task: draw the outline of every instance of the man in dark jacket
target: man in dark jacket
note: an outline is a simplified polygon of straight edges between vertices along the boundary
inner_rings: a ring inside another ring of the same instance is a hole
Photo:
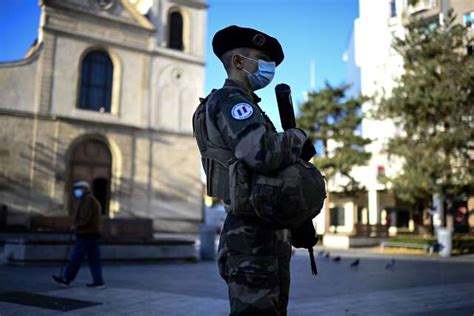
[[[74,224],[73,229],[76,235],[76,242],[74,247],[70,256],[70,260],[65,270],[64,275],[60,276],[53,275],[53,280],[60,285],[64,287],[68,287],[70,283],[74,280],[85,257],[87,256],[91,273],[94,282],[86,286],[93,287],[101,289],[106,287],[102,277],[102,270],[100,256],[100,251],[98,241],[101,235],[102,228],[101,217],[101,206],[97,199],[91,194],[89,185],[87,181],[76,181],[74,185],[73,195],[80,201],[74,217]]]

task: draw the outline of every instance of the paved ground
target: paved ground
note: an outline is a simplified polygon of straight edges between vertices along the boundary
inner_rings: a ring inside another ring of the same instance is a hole
[[[315,278],[311,276],[309,262],[305,252],[297,252],[292,260],[292,278],[289,315],[470,315],[474,315],[474,256],[466,256],[445,260],[434,257],[395,257],[395,264],[391,265],[391,257],[382,256],[362,250],[333,252],[330,258],[317,257],[319,275]],[[67,289],[59,289],[50,280],[50,275],[60,270],[55,266],[0,266],[0,293],[11,291],[26,291],[61,297],[100,302],[97,306],[67,312],[72,315],[225,315],[228,311],[226,288],[218,276],[215,262],[163,262],[154,264],[107,264],[103,270],[109,287],[104,290],[89,289],[85,287],[90,278],[88,269],[84,267],[73,286]],[[56,311],[0,302],[0,315],[54,315],[65,313]],[[360,265],[355,268],[349,267],[356,257],[360,259]],[[342,261],[334,262],[331,258],[338,255],[342,257]]]

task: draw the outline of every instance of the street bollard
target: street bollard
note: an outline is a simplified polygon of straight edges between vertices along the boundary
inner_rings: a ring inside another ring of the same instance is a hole
[[[440,227],[437,232],[438,238],[438,242],[440,245],[439,255],[442,257],[447,257],[451,256],[452,246],[452,229],[448,228],[444,228]]]
[[[200,227],[200,254],[201,260],[215,260],[216,258],[215,240],[216,236],[216,230],[215,226],[203,224]]]

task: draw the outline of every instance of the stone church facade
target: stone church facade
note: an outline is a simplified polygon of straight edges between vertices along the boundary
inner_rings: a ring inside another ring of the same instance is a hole
[[[198,0],[40,0],[41,14],[38,37],[23,60],[0,64],[0,202],[4,219],[3,225],[32,227],[32,219],[39,217],[61,218],[71,215],[76,203],[71,194],[72,183],[79,179],[88,180],[102,205],[104,214],[110,218],[152,218],[154,232],[195,232],[202,219],[202,185],[200,177],[200,158],[192,134],[192,114],[204,90],[204,72],[206,4]]]

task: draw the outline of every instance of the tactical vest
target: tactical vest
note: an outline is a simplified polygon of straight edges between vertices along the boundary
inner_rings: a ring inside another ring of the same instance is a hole
[[[232,151],[227,147],[218,130],[209,118],[209,114],[207,110],[207,102],[211,96],[216,90],[214,90],[205,98],[200,98],[200,103],[193,116],[193,130],[200,152],[202,165],[207,179],[206,187],[207,195],[216,198],[221,199],[229,208],[230,212],[237,216],[256,217],[254,209],[250,201],[250,189],[252,172],[243,162],[236,159]]]
[[[206,103],[209,98],[215,91],[214,89],[206,98],[200,98],[200,103],[193,116],[193,130],[201,155],[201,161],[207,180],[207,195],[216,198],[223,200],[225,204],[230,204],[229,185],[229,167],[235,159],[232,151],[225,147],[224,143],[217,130],[207,117]]]

